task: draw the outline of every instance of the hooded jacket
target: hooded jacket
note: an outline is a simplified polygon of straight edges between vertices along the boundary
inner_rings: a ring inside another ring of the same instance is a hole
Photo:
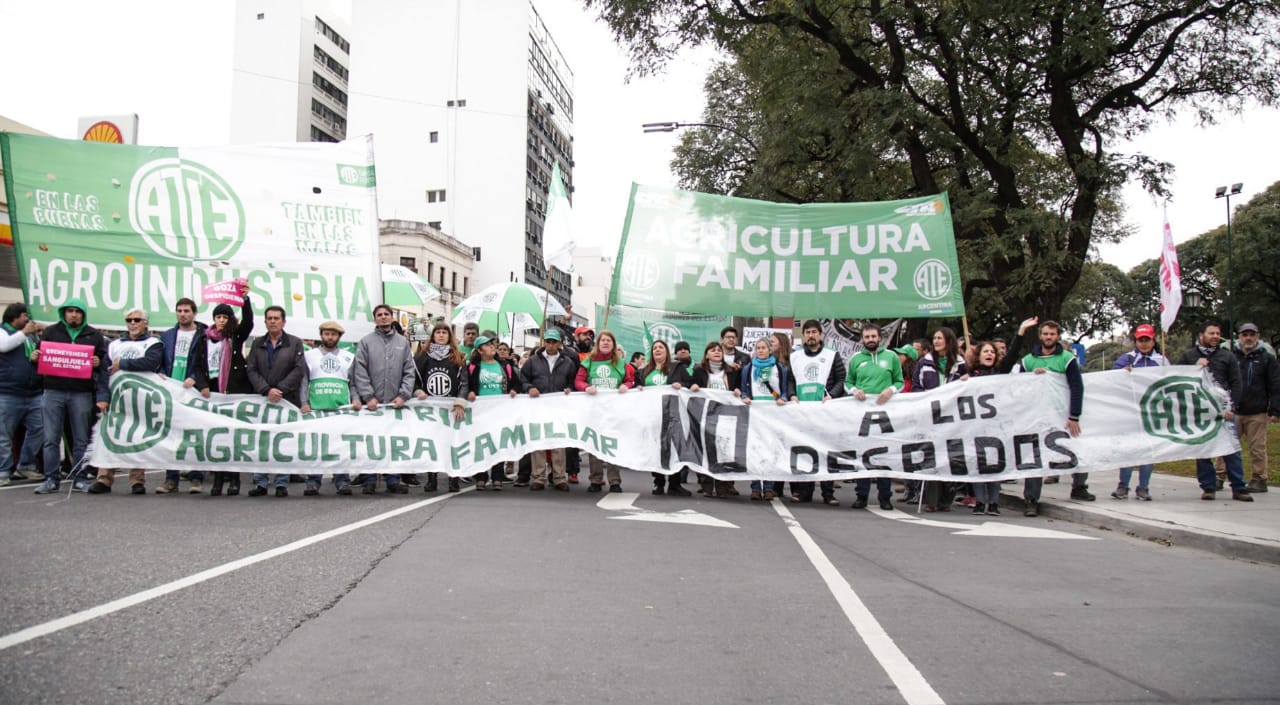
[[[1238,347],[1233,350],[1240,370],[1241,392],[1236,412],[1245,415],[1266,414],[1270,416],[1280,416],[1280,364],[1259,344],[1249,353]]]
[[[109,400],[110,390],[107,372],[107,344],[103,334],[88,324],[88,307],[82,299],[71,298],[59,308],[59,322],[46,328],[42,337],[42,342],[50,342],[91,346],[100,362],[89,379],[79,379],[47,375],[43,377],[44,389],[89,393],[95,394],[95,401],[105,402]],[[67,308],[77,308],[86,313],[83,326],[73,338],[66,322],[65,313]]]
[[[7,395],[23,397],[32,397],[42,393],[41,376],[36,373],[36,365],[31,362],[27,350],[28,339],[38,345],[34,335],[29,337],[20,330],[6,324],[0,337],[0,395]]]
[[[526,388],[535,388],[541,393],[561,392],[573,389],[578,370],[580,366],[577,356],[562,349],[556,360],[555,369],[551,368],[545,353],[545,348],[539,348],[529,359],[520,370],[522,380]]]

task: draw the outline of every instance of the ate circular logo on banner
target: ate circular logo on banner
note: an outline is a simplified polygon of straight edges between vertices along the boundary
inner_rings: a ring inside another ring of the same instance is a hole
[[[1146,433],[1155,437],[1183,444],[1194,445],[1206,443],[1216,436],[1222,424],[1222,410],[1219,403],[1205,387],[1201,379],[1187,376],[1177,376],[1163,379],[1149,386],[1140,401],[1143,428]]]
[[[172,420],[173,402],[170,393],[162,385],[144,378],[124,373],[113,380],[110,406],[103,419],[101,436],[108,449],[117,453],[137,453],[151,448],[169,435]]]
[[[129,216],[131,226],[155,253],[163,257],[185,261],[226,259],[234,255],[245,239],[245,215],[241,202],[228,183],[210,169],[192,161],[176,158],[161,158],[143,164],[135,173],[130,183]]]
[[[427,377],[425,384],[425,390],[429,396],[438,397],[451,396],[453,391],[452,386],[452,378],[448,373],[439,369],[435,369]]]
[[[658,323],[649,327],[650,338],[654,341],[660,340],[669,344],[669,346],[683,339],[681,331],[673,325],[668,323]]]
[[[627,256],[622,264],[621,273],[622,279],[632,288],[642,291],[650,289],[658,283],[660,268],[657,258],[644,252],[638,252]]]
[[[947,264],[937,259],[928,259],[918,265],[913,276],[913,283],[916,293],[927,300],[935,300],[943,298],[949,294],[953,285],[951,271]]]

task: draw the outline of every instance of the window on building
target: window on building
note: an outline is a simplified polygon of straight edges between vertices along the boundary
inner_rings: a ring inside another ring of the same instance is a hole
[[[428,261],[427,266],[427,278],[429,282],[434,276],[434,263]]]
[[[463,286],[462,293],[464,297],[469,295],[469,278],[464,276],[463,281]]]
[[[446,274],[446,270],[444,266],[441,266],[439,274],[439,289],[445,289]]]
[[[256,15],[257,20],[263,20],[265,17],[265,13],[257,13],[257,17]]]
[[[428,226],[439,231],[442,227],[442,221],[429,221]]]
[[[429,143],[438,143],[439,139],[439,135],[438,131],[430,131],[429,134]]]
[[[404,267],[416,272],[416,258],[412,257],[400,257],[399,260],[400,266]]]
[[[426,199],[428,203],[445,202],[446,200],[446,190],[442,189],[437,190],[428,190],[426,193]]]
[[[458,290],[458,275],[456,271],[452,273],[451,284],[451,290],[456,291]]]

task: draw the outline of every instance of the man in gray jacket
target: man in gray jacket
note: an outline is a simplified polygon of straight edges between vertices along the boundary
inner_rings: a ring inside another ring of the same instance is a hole
[[[385,403],[396,409],[402,408],[412,397],[416,370],[408,339],[396,333],[393,327],[394,315],[392,309],[384,303],[374,307],[375,330],[359,340],[353,370],[353,386],[358,399],[369,411],[375,411]],[[398,474],[387,473],[384,478],[390,493],[404,494],[408,491]],[[363,494],[373,494],[376,486],[377,474],[366,473]]]

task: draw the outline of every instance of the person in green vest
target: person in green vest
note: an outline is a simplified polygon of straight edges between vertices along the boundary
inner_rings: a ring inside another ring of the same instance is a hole
[[[1048,320],[1039,325],[1039,343],[1033,346],[1031,352],[1022,358],[1014,368],[1014,372],[1031,372],[1037,374],[1051,373],[1064,375],[1069,391],[1069,406],[1066,427],[1072,438],[1081,434],[1079,422],[1082,412],[1084,390],[1082,376],[1077,357],[1060,343],[1061,327],[1056,321]],[[1024,485],[1024,516],[1036,517],[1044,478],[1026,478]],[[1095,496],[1087,491],[1088,473],[1074,473],[1070,498],[1084,501],[1095,501]]]
[[[305,414],[315,411],[331,411],[348,407],[358,412],[362,407],[360,400],[351,394],[352,374],[355,354],[338,346],[345,329],[335,321],[326,321],[320,324],[318,345],[303,354],[303,382],[300,390],[301,412]],[[338,495],[351,495],[351,479],[348,473],[335,473],[332,480]],[[304,496],[315,496],[319,493],[322,477],[316,474],[306,475]]]
[[[654,340],[651,346],[648,364],[641,369],[637,376],[637,388],[669,386],[675,389],[692,386],[693,381],[686,368],[678,363],[671,355],[666,343],[661,340]],[[687,472],[683,468],[667,476],[661,473],[651,473],[654,481],[653,495],[692,496],[691,492],[682,486],[682,473]]]
[[[575,379],[575,390],[595,394],[601,390],[613,390],[621,394],[635,386],[635,368],[623,362],[621,349],[617,344],[614,334],[607,330],[602,330],[597,337],[591,354],[582,362]],[[620,471],[616,465],[604,461],[594,455],[589,456],[589,492],[602,492],[605,475],[607,471],[610,492],[622,492]]]
[[[506,395],[513,398],[525,390],[519,374],[511,364],[503,362],[497,358],[497,341],[485,335],[475,338],[475,350],[468,368],[468,402],[473,402],[479,397],[492,397]],[[482,471],[474,476],[476,491],[484,491],[490,479],[494,491],[501,491],[505,477],[505,463],[498,463],[486,471]],[[531,484],[531,490],[543,490],[545,485]],[[568,492],[568,485],[560,482],[557,489]],[[483,409],[483,413],[493,413],[493,407]]]
[[[863,402],[870,396],[874,395],[877,404],[882,405],[903,389],[904,381],[898,355],[892,350],[880,348],[880,327],[873,323],[867,323],[862,327],[861,340],[863,348],[852,356],[849,362],[844,385],[846,393]],[[892,487],[889,478],[882,477],[875,480],[877,489],[879,505],[882,510],[892,510]],[[856,498],[851,507],[860,510],[868,505],[871,479],[857,479],[855,487]]]
[[[796,386],[796,397],[799,402],[822,402],[844,396],[845,365],[839,353],[825,346],[820,322],[815,319],[807,319],[802,325],[803,348],[790,358]],[[792,502],[812,502],[815,482],[792,482]],[[821,481],[820,486],[823,503],[832,506],[838,506],[839,502],[834,495],[835,481]]]

